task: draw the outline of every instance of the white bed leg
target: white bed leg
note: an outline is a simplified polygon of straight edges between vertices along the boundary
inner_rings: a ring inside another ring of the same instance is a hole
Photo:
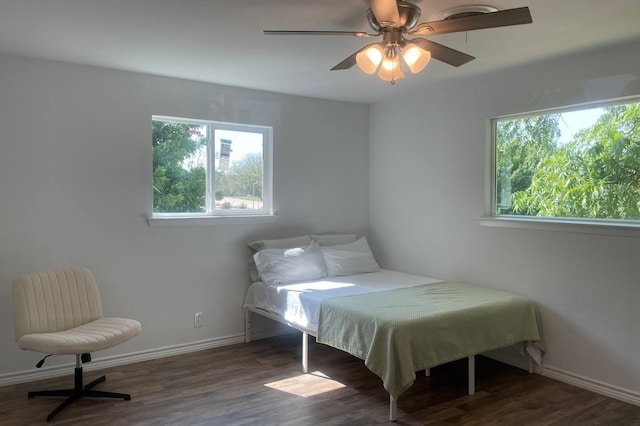
[[[425,370],[425,375],[426,377],[430,377],[430,370],[431,369],[427,368]]]
[[[475,357],[476,356],[472,355],[468,357],[468,391],[469,395],[474,395],[475,393]]]
[[[251,340],[251,313],[252,312],[247,309],[245,309],[245,342],[250,344]]]
[[[389,420],[393,422],[397,421],[397,402],[393,397],[392,395],[389,395],[389,403],[390,401],[389,410]]]
[[[303,330],[302,339],[302,369],[304,373],[308,373],[308,333],[304,331]]]

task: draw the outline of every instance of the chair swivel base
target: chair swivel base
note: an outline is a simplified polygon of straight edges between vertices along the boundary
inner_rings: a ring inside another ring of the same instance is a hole
[[[74,389],[53,390],[35,391],[28,392],[28,397],[31,398],[42,396],[66,396],[67,398],[47,416],[47,421],[51,421],[54,417],[57,414],[69,405],[74,401],[83,397],[102,398],[114,398],[126,400],[130,400],[131,396],[128,394],[100,391],[91,389],[96,385],[106,380],[104,375],[93,381],[85,386],[83,386],[83,375],[81,367],[76,367],[74,377]]]

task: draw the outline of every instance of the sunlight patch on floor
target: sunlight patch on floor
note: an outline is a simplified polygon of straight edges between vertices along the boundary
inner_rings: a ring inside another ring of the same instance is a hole
[[[270,383],[265,384],[266,387],[278,390],[302,397],[310,397],[339,389],[345,387],[345,385],[337,381],[331,379],[322,372],[317,371],[308,374],[304,374]]]

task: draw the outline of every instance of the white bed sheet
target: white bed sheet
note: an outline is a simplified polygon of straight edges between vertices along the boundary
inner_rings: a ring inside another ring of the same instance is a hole
[[[375,272],[355,275],[335,277],[327,277],[317,280],[292,283],[275,286],[270,286],[260,282],[254,282],[248,289],[244,304],[245,307],[262,309],[278,315],[291,323],[317,332],[318,315],[321,301],[334,297],[354,295],[441,282],[444,280],[434,278],[386,270]]]

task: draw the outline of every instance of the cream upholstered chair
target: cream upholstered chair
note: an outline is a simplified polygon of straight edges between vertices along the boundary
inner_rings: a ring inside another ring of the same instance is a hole
[[[130,399],[130,394],[106,392],[91,389],[97,384],[105,380],[105,375],[83,386],[82,362],[91,361],[90,353],[117,345],[132,338],[141,332],[141,324],[136,320],[117,318],[104,318],[100,297],[94,276],[88,269],[76,268],[24,275],[15,279],[13,285],[13,302],[15,337],[20,348],[52,355],[76,355],[74,388],[70,389],[28,392],[28,397],[45,396],[68,396],[65,400],[47,416],[47,422],[73,401],[82,397],[94,397]],[[40,368],[47,356],[36,365]]]

